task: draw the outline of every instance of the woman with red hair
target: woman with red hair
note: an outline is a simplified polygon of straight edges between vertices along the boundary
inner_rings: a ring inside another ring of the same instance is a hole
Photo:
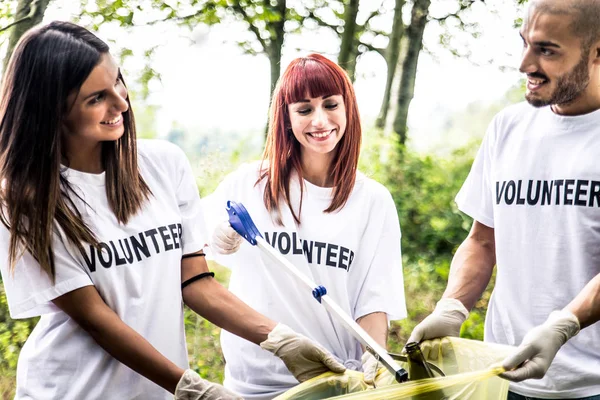
[[[233,269],[229,289],[254,308],[287,326],[321,344],[350,368],[365,370],[365,381],[372,382],[378,364],[342,326],[330,318],[325,309],[272,261],[262,258],[257,250],[242,242],[242,238],[221,218],[227,199],[243,203],[266,240],[312,280],[326,287],[330,296],[376,340],[385,348],[389,320],[406,317],[401,261],[399,222],[393,199],[386,188],[357,171],[361,140],[361,128],[355,93],[346,73],[337,65],[321,55],[313,54],[292,61],[278,82],[272,99],[268,137],[262,162],[244,165],[227,177],[206,201],[214,221],[209,221],[209,226],[215,227],[211,244],[218,262]],[[248,399],[271,399],[298,383],[280,361],[267,351],[223,331],[221,341],[226,361],[225,385]],[[277,328],[269,336],[281,334]]]

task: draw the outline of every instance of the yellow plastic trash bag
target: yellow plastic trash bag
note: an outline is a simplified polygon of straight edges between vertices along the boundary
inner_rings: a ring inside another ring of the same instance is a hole
[[[379,369],[374,388],[364,383],[362,373],[348,370],[343,374],[326,373],[303,383],[278,396],[275,400],[318,400],[328,398],[348,400],[369,400],[373,399],[402,400],[495,400],[507,399],[508,382],[496,376],[503,370],[497,365],[513,351],[513,347],[493,344],[472,340],[451,337],[423,342],[421,347],[426,360],[440,368],[447,376],[408,382],[400,384],[396,383],[392,375],[384,368]],[[405,363],[399,362],[402,367],[407,368]]]

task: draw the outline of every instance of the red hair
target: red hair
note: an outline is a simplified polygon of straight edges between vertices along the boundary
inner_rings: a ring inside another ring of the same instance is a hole
[[[283,73],[274,90],[270,111],[269,127],[263,159],[263,165],[268,162],[268,168],[261,174],[259,181],[266,178],[266,185],[264,195],[264,202],[268,211],[277,215],[277,222],[281,224],[280,203],[282,199],[287,204],[295,220],[299,225],[304,186],[300,185],[301,190],[300,207],[297,214],[292,207],[289,195],[292,172],[296,172],[300,181],[303,182],[300,154],[301,146],[292,133],[288,109],[288,105],[300,101],[308,96],[312,98],[333,95],[342,95],[345,107],[347,122],[345,132],[337,145],[331,172],[333,176],[333,198],[328,208],[323,211],[329,213],[342,208],[346,203],[354,187],[361,142],[361,127],[356,98],[352,84],[346,72],[335,63],[317,53],[293,60]]]

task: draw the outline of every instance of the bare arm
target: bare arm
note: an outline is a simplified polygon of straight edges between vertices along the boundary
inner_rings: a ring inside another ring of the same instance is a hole
[[[161,354],[144,338],[121,320],[114,311],[107,306],[94,286],[86,286],[63,295],[53,300],[56,305],[67,314],[80,326],[110,355],[133,370],[159,385],[173,394],[184,371]]]
[[[387,318],[387,314],[383,312],[373,312],[375,313],[368,314],[357,319],[357,323],[380,345],[385,349],[387,348],[388,324]],[[365,350],[363,346],[363,351]]]
[[[194,311],[216,325],[234,334],[254,343],[259,344],[267,339],[268,335],[276,325],[276,323],[253,309],[212,278],[208,277],[195,282],[185,287],[182,294],[184,302]],[[182,282],[204,272],[208,272],[208,267],[204,257],[183,258],[181,266],[182,270]]]
[[[459,247],[452,260],[449,279],[443,298],[453,298],[461,301],[469,311],[475,304],[482,294],[489,282],[496,262],[495,251],[494,229],[476,221],[475,220],[468,236]]]
[[[575,298],[567,305],[566,309],[573,313],[579,321],[581,329],[591,325],[599,321],[600,319],[600,273],[591,280]]]

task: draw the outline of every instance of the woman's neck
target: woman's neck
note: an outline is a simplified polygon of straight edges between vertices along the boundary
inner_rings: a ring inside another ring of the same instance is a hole
[[[64,163],[71,169],[87,173],[98,174],[104,172],[104,167],[102,161],[102,143],[100,142],[92,145],[85,145],[70,143],[66,146],[66,150],[65,154],[67,159]]]
[[[308,154],[304,151],[301,156],[302,172],[304,179],[313,184],[320,187],[331,187],[334,185],[333,178],[331,174],[331,169],[335,153],[333,152],[326,154]]]

